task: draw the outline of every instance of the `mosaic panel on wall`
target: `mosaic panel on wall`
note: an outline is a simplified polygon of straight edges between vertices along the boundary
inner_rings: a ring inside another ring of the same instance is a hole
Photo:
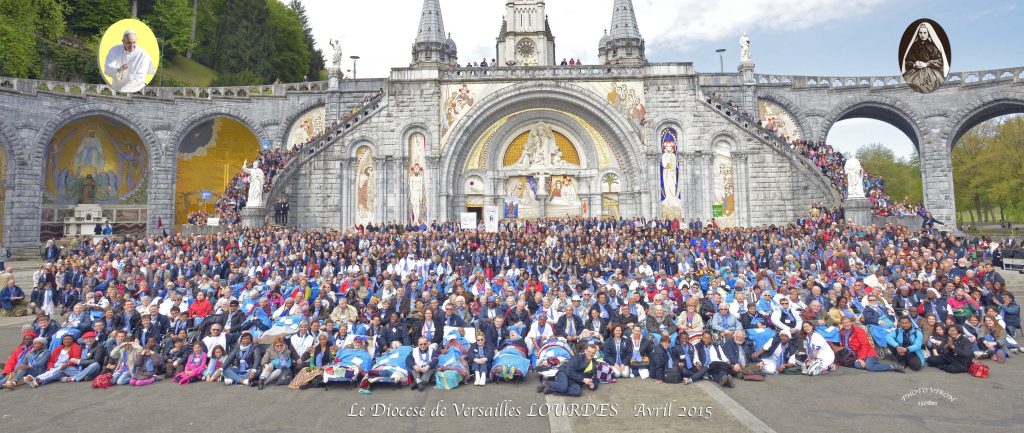
[[[255,160],[259,156],[260,146],[257,137],[247,126],[233,119],[221,117],[205,121],[192,128],[184,137],[178,147],[178,165],[175,195],[175,224],[184,224],[187,220],[189,213],[199,210],[213,210],[216,203],[222,196],[234,175],[240,172],[243,162]]]
[[[735,182],[734,169],[730,146],[725,142],[718,142],[713,149],[713,192],[712,215],[720,227],[731,227],[736,225],[735,210]]]
[[[4,222],[4,214],[6,202],[7,157],[6,152],[1,146],[0,149],[0,245],[2,245],[4,238],[5,229]]]
[[[59,129],[48,146],[46,162],[44,204],[75,205],[84,202],[103,204],[127,204],[146,205],[149,167],[148,153],[138,134],[122,122],[103,116],[89,116],[71,122]]]
[[[355,224],[364,226],[376,222],[374,209],[376,201],[376,177],[374,169],[373,151],[368,147],[361,147],[356,154],[356,173],[355,177],[356,185],[356,217]]]
[[[304,114],[294,123],[289,132],[287,138],[286,149],[291,149],[296,146],[304,144],[314,137],[323,133],[325,129],[325,125],[326,107],[319,107],[311,110]]]
[[[780,106],[772,102],[764,100],[758,100],[758,111],[759,119],[765,128],[774,132],[781,136],[789,137],[792,140],[798,140],[802,137],[798,125],[791,115]]]

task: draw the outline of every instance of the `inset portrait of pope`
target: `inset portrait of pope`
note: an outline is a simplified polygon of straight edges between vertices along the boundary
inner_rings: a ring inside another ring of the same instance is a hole
[[[156,36],[148,25],[134,18],[129,18],[118,21],[107,28],[102,35],[96,53],[97,62],[99,71],[104,80],[115,92],[126,93],[139,92],[152,81],[160,65],[161,48]]]
[[[938,89],[945,80],[949,71],[951,55],[949,41],[941,27],[936,23],[930,20],[918,20],[911,24],[905,32],[900,45],[900,58],[901,74],[908,85],[914,90],[921,93],[930,93]]]

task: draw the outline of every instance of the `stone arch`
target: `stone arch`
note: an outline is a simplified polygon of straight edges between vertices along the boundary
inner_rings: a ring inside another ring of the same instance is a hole
[[[166,145],[168,154],[176,156],[178,147],[179,147],[184,135],[203,122],[220,117],[224,117],[232,119],[244,125],[250,129],[259,141],[270,140],[269,136],[263,127],[256,121],[240,111],[227,107],[212,107],[200,110],[191,114],[179,122],[169,136]],[[176,161],[173,168],[177,169]]]
[[[920,149],[923,139],[923,118],[908,104],[900,99],[886,96],[870,95],[863,95],[850,98],[837,105],[825,115],[816,135],[808,138],[812,140],[824,141],[833,125],[839,121],[851,118],[869,118],[887,123],[895,127],[908,136],[916,148]]]
[[[380,150],[376,140],[372,137],[362,134],[361,134],[348,138],[346,145],[342,147],[342,155],[348,158],[355,158],[360,148],[367,147],[372,151],[374,156],[380,155]]]
[[[724,130],[718,130],[709,135],[711,137],[708,141],[706,150],[710,152],[714,152],[716,144],[722,142],[728,142],[730,152],[736,152],[741,151],[740,145],[740,141],[732,131]]]
[[[993,118],[1009,114],[1024,113],[1024,96],[1019,92],[1001,91],[987,94],[978,98],[973,98],[972,102],[962,107],[954,114],[949,116],[941,135],[941,142],[946,143],[948,149],[952,149],[962,136],[980,123]]]
[[[802,137],[806,139],[811,133],[806,117],[809,117],[809,113],[806,113],[800,106],[784,96],[773,92],[758,92],[757,97],[773,103],[777,105],[790,115],[797,124]],[[760,113],[756,112],[755,119],[760,119]],[[757,110],[758,106],[753,108]]]
[[[634,130],[608,102],[589,91],[569,83],[530,82],[504,88],[479,101],[455,126],[449,135],[449,142],[445,145],[450,149],[442,159],[441,168],[442,173],[441,185],[453,185],[454,179],[459,179],[461,170],[474,142],[486,127],[507,116],[528,108],[547,108],[571,112],[586,120],[605,136],[624,173],[630,173],[629,184],[640,188],[644,183],[643,157],[638,151],[642,145]]]
[[[298,120],[311,111],[321,107],[327,107],[324,99],[319,97],[307,101],[298,106],[288,117],[284,119],[283,128],[278,128],[277,137],[272,141],[280,148],[286,148],[289,134]],[[325,130],[328,126],[326,116],[325,115]]]
[[[684,123],[674,118],[663,118],[654,123],[653,134],[654,140],[652,148],[660,152],[662,143],[662,132],[667,128],[673,129],[676,133],[676,153],[678,154],[685,150],[688,147],[693,147],[693,143],[686,143],[684,139],[685,131],[682,126]]]

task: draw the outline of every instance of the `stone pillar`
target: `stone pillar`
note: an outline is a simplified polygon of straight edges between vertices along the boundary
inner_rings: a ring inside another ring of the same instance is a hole
[[[169,159],[178,157],[174,155],[165,155],[158,161],[152,161],[148,182],[148,188],[147,235],[158,235],[164,230],[173,234],[175,226],[175,183],[176,177],[173,171],[174,163]]]
[[[338,161],[338,204],[337,213],[338,227],[343,230],[347,228],[346,217],[346,206],[350,198],[346,187],[350,185],[354,182],[346,182],[347,178],[348,168],[350,164],[350,159],[344,158]]]
[[[940,139],[940,134],[936,133],[925,134],[919,148],[921,159],[924,201],[925,206],[932,216],[945,225],[937,227],[942,230],[957,231],[954,186],[952,175],[953,171],[951,157],[951,150],[946,142]]]
[[[376,155],[375,154],[373,160],[374,166],[376,188],[374,210],[375,208],[373,222],[377,225],[387,222],[386,217],[386,200],[385,193],[387,184],[386,180],[387,176],[384,158]]]
[[[441,156],[432,154],[426,157],[427,169],[427,173],[425,183],[427,190],[425,195],[428,205],[428,214],[426,220],[428,224],[432,221],[445,221],[441,218],[443,201],[441,198],[442,192],[447,190],[456,191],[461,190],[457,182],[461,181],[456,177],[451,185],[445,186],[440,183],[443,176],[441,172]]]
[[[26,251],[37,255],[40,242],[40,237],[43,187],[42,168],[28,164],[13,155],[8,154],[7,188],[4,206],[5,218],[4,231],[4,246],[20,251]]]
[[[749,196],[749,184],[748,155],[744,153],[733,152],[733,156],[735,191],[735,195],[737,218],[737,226],[752,226],[751,220]]]
[[[747,60],[741,62],[737,69],[740,74],[740,77],[743,83],[743,99],[742,103],[749,113],[756,113],[757,108],[756,99],[756,87],[757,83],[754,74],[755,64],[751,61]]]

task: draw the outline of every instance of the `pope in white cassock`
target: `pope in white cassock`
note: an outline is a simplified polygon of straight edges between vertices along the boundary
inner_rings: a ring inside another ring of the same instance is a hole
[[[141,47],[137,46],[137,34],[131,30],[126,30],[123,35],[122,44],[112,47],[108,52],[104,65],[104,73],[112,77],[111,85],[116,92],[132,93],[140,91],[146,84],[146,74],[155,74],[156,68],[149,54]]]

